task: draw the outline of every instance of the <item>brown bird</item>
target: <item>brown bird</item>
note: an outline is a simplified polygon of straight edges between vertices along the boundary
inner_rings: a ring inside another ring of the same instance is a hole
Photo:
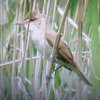
[[[30,11],[27,15],[24,20],[20,22],[16,22],[15,25],[24,25],[26,29],[28,29],[28,25],[29,25],[29,29],[30,39],[31,37],[33,44],[34,42],[34,45],[39,52],[43,55],[43,54],[45,50],[45,55],[46,59],[49,59],[51,54],[52,49],[54,45],[57,33],[52,29],[48,21],[44,15],[35,10],[34,11]],[[91,86],[92,86],[92,84],[88,79],[83,73],[80,69],[78,65],[74,60],[74,58],[67,44],[61,39],[58,46],[57,56],[57,60],[56,62],[62,66],[63,66],[68,69],[75,72],[80,78],[82,80],[87,84]]]

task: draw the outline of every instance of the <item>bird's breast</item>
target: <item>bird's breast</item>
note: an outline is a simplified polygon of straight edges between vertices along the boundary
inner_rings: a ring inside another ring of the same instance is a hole
[[[29,31],[30,37],[36,49],[43,55],[45,55],[45,56],[48,60],[51,53],[52,49],[52,48],[48,43],[45,37],[45,28],[42,27],[41,29],[41,26],[37,25],[30,25],[29,27]]]

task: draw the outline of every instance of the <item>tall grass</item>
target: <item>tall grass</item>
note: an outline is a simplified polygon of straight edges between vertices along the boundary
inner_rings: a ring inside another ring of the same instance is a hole
[[[50,70],[49,64],[51,63],[44,58],[43,60],[43,58],[35,48],[32,42],[29,37],[28,30],[26,30],[21,26],[15,26],[13,23],[24,18],[28,11],[35,9],[38,10],[45,15],[48,19],[54,30],[59,33],[58,30],[61,26],[60,27],[61,20],[64,14],[65,7],[70,0],[15,0],[0,0],[0,100],[81,100],[94,100],[92,99],[99,100],[100,98],[100,68],[99,70],[100,63],[99,58],[100,60],[100,41],[99,43],[100,36],[99,38],[100,29],[98,32],[99,24],[99,12],[100,8],[99,1],[97,0],[72,0],[68,12],[68,16],[66,17],[62,32],[63,34],[62,38],[67,42],[74,56],[76,61],[79,63],[80,67],[93,84],[93,87],[90,87],[80,81],[75,73],[65,69],[66,68],[61,68],[52,74],[53,80],[52,78],[49,82],[49,86],[47,88],[46,83],[46,76]],[[55,69],[57,66],[59,65],[55,65]],[[45,50],[44,52],[44,57],[45,55]]]

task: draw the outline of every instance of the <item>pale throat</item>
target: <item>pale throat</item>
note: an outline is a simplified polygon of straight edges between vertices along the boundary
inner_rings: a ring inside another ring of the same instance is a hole
[[[35,47],[42,55],[46,55],[46,57],[48,60],[51,53],[51,49],[52,49],[47,42],[45,36],[45,32],[46,28],[45,23],[46,25],[46,20],[42,21],[44,20],[41,21],[40,19],[40,22],[36,23],[37,22],[30,22],[29,25],[29,31],[30,37]],[[25,24],[25,28],[27,29],[28,28],[28,24]]]

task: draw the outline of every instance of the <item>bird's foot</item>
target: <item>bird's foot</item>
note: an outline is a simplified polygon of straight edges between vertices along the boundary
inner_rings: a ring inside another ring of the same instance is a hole
[[[49,57],[50,61],[54,62],[58,62],[57,61],[56,57],[51,57],[50,55],[50,59]]]
[[[46,80],[50,81],[50,80],[54,78],[51,76],[47,76],[46,74]]]

